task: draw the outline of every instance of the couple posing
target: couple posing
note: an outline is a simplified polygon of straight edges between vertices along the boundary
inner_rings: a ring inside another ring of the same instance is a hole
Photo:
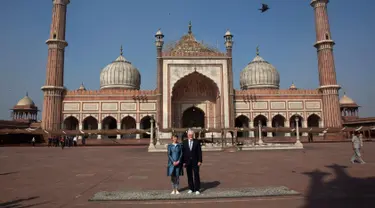
[[[187,134],[188,139],[183,141],[182,143],[178,143],[178,137],[175,135],[172,136],[172,143],[168,145],[168,162],[167,175],[171,176],[172,186],[173,190],[171,194],[179,194],[178,187],[179,189],[179,176],[183,176],[183,167],[185,167],[187,175],[189,189],[188,193],[190,194],[194,192],[198,195],[200,190],[200,180],[199,169],[202,163],[202,154],[201,145],[198,140],[193,139],[194,132],[189,129]]]

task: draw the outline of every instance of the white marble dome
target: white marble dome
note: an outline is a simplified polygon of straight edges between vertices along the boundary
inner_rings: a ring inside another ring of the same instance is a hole
[[[100,76],[100,89],[125,88],[123,89],[135,89],[139,91],[141,82],[141,77],[139,72],[136,67],[135,67],[128,61],[122,56],[122,47],[121,49],[121,53],[119,57],[114,61],[102,69]]]
[[[18,102],[16,105],[17,106],[25,106],[27,105],[34,106],[35,104],[31,98],[27,95],[20,100]]]
[[[354,105],[352,104],[356,105],[356,102],[351,98],[347,96],[345,92],[344,93],[344,94],[339,101],[340,105]]]
[[[259,56],[259,52],[257,48],[257,54],[255,58],[243,69],[240,75],[240,86],[242,90],[257,88],[268,88],[279,89],[280,79],[279,73],[278,72],[275,67],[266,61],[261,57]]]

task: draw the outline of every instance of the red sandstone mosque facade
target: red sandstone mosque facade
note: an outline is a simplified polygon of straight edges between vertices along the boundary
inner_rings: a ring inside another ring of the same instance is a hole
[[[256,57],[241,71],[240,82],[241,89],[234,89],[233,84],[232,52],[233,36],[229,30],[224,35],[226,51],[222,52],[204,45],[196,40],[190,23],[187,35],[183,35],[177,43],[167,46],[164,42],[164,35],[159,29],[155,35],[156,55],[156,73],[157,85],[155,90],[140,90],[141,77],[137,69],[123,56],[122,49],[119,57],[103,69],[100,75],[100,90],[86,90],[83,84],[76,90],[67,90],[64,86],[64,51],[68,44],[65,37],[67,10],[70,0],[53,0],[52,22],[48,42],[48,57],[46,79],[45,85],[41,88],[44,94],[42,118],[42,128],[46,130],[69,129],[118,129],[149,128],[151,124],[150,120],[154,118],[157,130],[184,127],[218,128],[241,127],[253,127],[259,124],[269,127],[293,127],[295,123],[295,117],[299,118],[298,123],[299,127],[343,127],[342,118],[343,112],[352,112],[346,107],[340,107],[338,91],[341,87],[337,84],[333,52],[334,41],[331,39],[331,35],[327,12],[327,6],[328,0],[312,0],[311,4],[315,14],[316,40],[315,46],[317,50],[319,79],[320,86],[314,90],[300,89],[293,85],[288,89],[279,89],[280,76],[275,67],[261,57],[257,48]],[[249,132],[242,136],[254,137],[257,132]],[[160,133],[160,138],[168,138],[170,133]],[[271,132],[264,136],[271,137],[275,135]],[[290,132],[284,135],[290,137]],[[121,139],[121,134],[116,136]]]

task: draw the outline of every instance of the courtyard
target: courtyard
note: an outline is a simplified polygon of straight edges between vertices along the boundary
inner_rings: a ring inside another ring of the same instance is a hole
[[[154,201],[88,201],[99,191],[128,191],[167,190],[171,189],[169,180],[166,176],[166,166],[167,160],[166,153],[147,153],[147,147],[80,147],[68,148],[28,147],[0,147],[0,207],[14,208],[29,207],[174,207],[226,207],[234,205],[238,207],[366,207],[372,207],[375,203],[375,143],[365,142],[364,155],[365,165],[353,164],[349,162],[352,152],[350,143],[305,144],[305,150],[273,151],[243,151],[233,153],[221,152],[204,152],[201,173],[203,189],[215,189],[275,186],[284,186],[301,193],[294,196],[271,197],[230,198],[210,200],[206,199],[186,200]],[[187,183],[186,176],[182,176],[180,187],[186,191]]]

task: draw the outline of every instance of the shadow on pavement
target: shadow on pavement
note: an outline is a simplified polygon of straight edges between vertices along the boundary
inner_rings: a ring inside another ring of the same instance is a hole
[[[211,189],[215,188],[220,185],[220,182],[218,181],[214,181],[210,182],[201,182],[201,192],[203,192],[209,189]],[[183,187],[185,188],[180,189],[181,192],[189,190],[189,188],[187,187]]]
[[[362,207],[360,208],[369,207],[374,207],[375,203],[375,177],[363,178],[350,177],[346,170],[349,167],[336,164],[334,164],[325,167],[333,169],[335,176],[334,180],[326,181],[324,179],[327,175],[331,175],[331,173],[320,171],[322,170],[317,169],[311,172],[302,173],[310,177],[310,182],[309,189],[305,198],[305,205],[300,208],[317,208],[315,207],[324,208],[343,208]]]

